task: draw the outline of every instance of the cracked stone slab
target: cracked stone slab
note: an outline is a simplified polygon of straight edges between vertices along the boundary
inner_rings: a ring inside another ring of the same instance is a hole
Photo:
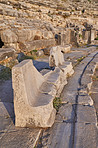
[[[82,72],[84,68],[86,65],[87,64],[81,63],[83,64],[79,64],[76,68],[76,70],[78,70]]]
[[[0,116],[10,117],[14,117],[14,104],[13,103],[5,102],[0,102]]]
[[[9,80],[7,80],[2,83],[0,83],[0,101],[4,102],[8,102],[12,103],[13,101],[13,95],[12,82],[10,78]]]
[[[82,84],[86,85],[85,84],[91,83],[91,75],[84,74],[83,78],[82,76],[82,82],[81,80]]]
[[[95,52],[94,52],[89,55],[88,56],[88,57],[92,57],[96,54],[98,53],[96,50]],[[98,55],[95,56],[98,57]]]
[[[5,116],[0,116],[0,140],[2,137],[8,129],[12,123],[12,119],[11,118],[3,117]]]
[[[51,129],[50,128],[48,132],[48,129],[45,133],[44,131],[44,134],[42,138],[42,143],[43,147],[50,148],[65,148],[63,147],[69,148],[70,144],[71,130],[71,124],[67,123],[68,124],[64,123],[55,123]]]
[[[74,109],[73,105],[69,104],[63,104],[60,108],[58,113],[57,114],[55,121],[59,122],[58,121],[69,123],[72,123],[74,119],[75,115]]]
[[[61,96],[62,102],[68,103],[75,104],[75,100],[77,95],[77,91],[70,91],[72,90],[68,91],[67,92],[66,88],[64,88],[62,93]]]
[[[34,144],[36,140],[36,138],[40,130],[41,129],[33,129],[35,128],[31,129],[27,128],[23,128],[19,129],[21,128],[10,127],[10,129],[6,132],[8,133],[3,134],[5,135],[1,137],[0,142],[0,147],[11,148],[11,147],[15,148],[18,147],[16,148],[21,147],[34,147]]]
[[[88,106],[82,105],[78,105],[77,110],[77,122],[80,123],[92,123],[97,125],[97,122],[96,111],[94,107],[95,106]]]
[[[97,148],[98,146],[98,131],[97,127],[93,124],[78,123],[76,123],[75,136],[74,147],[77,148]]]
[[[78,104],[84,105],[88,105],[92,106],[93,105],[93,101],[90,96],[86,95],[80,95],[78,98]]]

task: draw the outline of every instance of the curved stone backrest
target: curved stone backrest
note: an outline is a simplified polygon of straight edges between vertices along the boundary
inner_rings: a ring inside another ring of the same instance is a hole
[[[25,103],[29,103],[29,105],[33,106],[33,103],[36,102],[36,96],[38,92],[39,88],[42,84],[44,82],[44,78],[43,77],[37,70],[33,65],[32,60],[25,60],[23,61],[17,65],[13,67],[12,72],[13,86],[14,92],[15,90],[14,95],[18,95],[14,98],[20,99],[19,100],[24,102]],[[18,98],[22,97],[21,98],[21,99]]]

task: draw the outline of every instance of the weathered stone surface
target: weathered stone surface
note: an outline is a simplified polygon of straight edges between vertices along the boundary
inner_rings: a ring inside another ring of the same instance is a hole
[[[6,58],[13,57],[15,54],[15,50],[12,48],[0,48],[0,60],[2,60]]]
[[[50,39],[54,38],[53,33],[50,31],[45,31],[43,32],[42,33],[42,39]]]
[[[73,67],[71,62],[64,62],[63,64],[58,67],[65,73],[63,74],[67,76],[65,77],[71,76],[74,72]]]
[[[96,30],[95,32],[95,30],[91,30],[91,42],[94,41],[95,37]]]
[[[82,105],[78,105],[77,114],[77,121],[81,123],[94,123],[96,125],[97,124],[97,120],[96,113],[94,106],[88,106]]]
[[[63,64],[64,60],[64,57],[62,52],[61,51],[60,46],[55,46],[57,47],[52,47],[50,51],[49,63],[50,67],[58,66]]]
[[[44,82],[41,87],[40,90],[41,91],[44,93],[50,94],[51,95],[55,97],[57,92],[56,87],[54,84],[48,82]]]
[[[13,48],[17,50],[20,50],[19,45],[18,43],[4,43],[4,48],[10,48],[8,47]]]
[[[66,42],[66,34],[58,34],[56,35],[57,45],[62,45],[63,47]]]
[[[74,120],[75,114],[73,105],[68,103],[69,104],[66,103],[64,104],[60,107],[56,117],[56,120],[54,121],[59,122],[59,121],[62,122],[70,123],[74,122]]]
[[[49,76],[47,73],[46,77],[47,81],[48,81],[56,86],[56,91],[57,89],[56,95],[59,96],[62,91],[64,87],[67,83],[67,77],[72,75],[74,72],[73,68],[70,62],[67,63],[66,61],[63,66],[58,67],[57,66],[53,72],[50,72]]]
[[[92,148],[97,148],[98,144],[97,139],[98,139],[98,135],[97,131],[98,133],[97,129],[98,130],[96,126],[93,124],[80,123],[76,123],[75,137],[74,146],[76,148],[89,148],[87,147]]]
[[[39,73],[33,65],[32,62],[32,60],[26,60],[22,62],[14,67],[12,71],[13,84],[14,94],[14,100],[15,118],[16,116],[15,122],[16,126],[25,127],[31,127],[35,126],[40,127],[51,127],[54,122],[55,116],[55,110],[53,107],[53,98],[52,96],[48,94],[40,93],[39,90],[44,80],[43,76]],[[24,109],[25,107],[25,111]]]
[[[44,48],[43,50],[44,54],[50,56],[50,53],[51,47],[47,48]]]
[[[82,37],[84,41],[84,43],[89,44],[91,43],[91,31],[83,30],[82,35]]]
[[[60,46],[61,50],[63,53],[67,53],[70,52],[72,46],[70,45],[63,45],[65,46]]]
[[[2,102],[6,102],[13,103],[13,96],[12,83],[11,79],[10,79],[6,81],[5,81],[2,83],[0,83],[0,93],[1,91],[0,96],[0,101]]]
[[[90,96],[86,95],[80,95],[78,98],[78,104],[84,105],[88,105],[92,106],[93,105],[93,101]]]
[[[60,95],[60,94],[63,89],[64,85],[68,84],[67,83],[67,78],[66,80],[67,76],[68,75],[64,75],[64,73],[58,68],[56,68],[54,72],[50,73],[51,74],[47,76],[47,81],[50,83],[54,84],[54,85],[56,88],[56,94],[57,96]]]
[[[58,148],[62,147],[61,148],[65,147],[68,148],[70,145],[71,128],[71,124],[67,123],[55,123],[52,128],[51,128],[49,132],[47,131],[45,132],[42,138],[43,142],[42,140],[42,143],[44,147],[52,148],[56,147],[54,148]]]
[[[41,49],[51,46],[49,47],[57,45],[56,44],[55,39],[43,40],[45,39],[42,40],[37,40],[29,42],[23,43],[19,43],[19,48],[22,50],[26,50],[30,51],[31,50],[36,50],[34,49],[38,50],[36,49]]]
[[[4,116],[5,118],[14,117],[14,107],[13,103],[5,102],[0,102],[0,116]]]
[[[31,128],[33,129],[27,128],[18,128],[18,127],[16,128],[13,124],[12,126],[12,121],[10,124],[10,120],[12,119],[8,118],[10,119],[4,119],[2,118],[0,117],[1,120],[2,119],[2,121],[0,120],[0,126],[1,125],[5,126],[1,128],[3,129],[0,129],[0,130],[2,134],[0,136],[0,147],[5,147],[9,148],[14,147],[12,148],[21,147],[35,147],[36,141],[40,132],[40,129],[38,128]],[[8,127],[6,126],[9,125]]]
[[[5,43],[16,43],[18,40],[18,38],[16,34],[9,29],[4,31],[1,33],[1,40]]]

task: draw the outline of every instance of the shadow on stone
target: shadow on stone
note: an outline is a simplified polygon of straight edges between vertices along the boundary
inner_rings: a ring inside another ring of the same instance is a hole
[[[33,63],[37,70],[40,71],[43,69],[51,69],[48,62],[38,61],[34,60]]]

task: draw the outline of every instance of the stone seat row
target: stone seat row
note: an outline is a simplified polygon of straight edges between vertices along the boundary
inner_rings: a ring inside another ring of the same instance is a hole
[[[52,71],[52,70],[43,76],[40,74],[34,66],[32,62],[32,60],[25,60],[13,67],[12,72],[12,76],[14,95],[14,101],[15,119],[15,125],[21,127],[50,127],[53,125],[55,118],[56,111],[53,106],[53,101],[56,96],[59,96],[65,84],[66,86],[67,82],[67,77],[68,75],[72,75],[74,71],[71,63],[69,62],[64,62],[64,61],[63,56],[59,56],[63,54],[60,50],[56,50],[55,52],[59,53],[58,57],[62,57],[62,61],[61,65],[58,61],[58,65],[60,65],[54,69],[56,70]],[[51,52],[55,50],[54,46],[52,50],[50,53],[50,57],[53,56],[51,57],[56,58],[56,57],[51,54],[53,53]],[[59,58],[54,60],[56,61],[57,60],[59,61]],[[52,58],[51,58],[49,59],[53,61]]]

